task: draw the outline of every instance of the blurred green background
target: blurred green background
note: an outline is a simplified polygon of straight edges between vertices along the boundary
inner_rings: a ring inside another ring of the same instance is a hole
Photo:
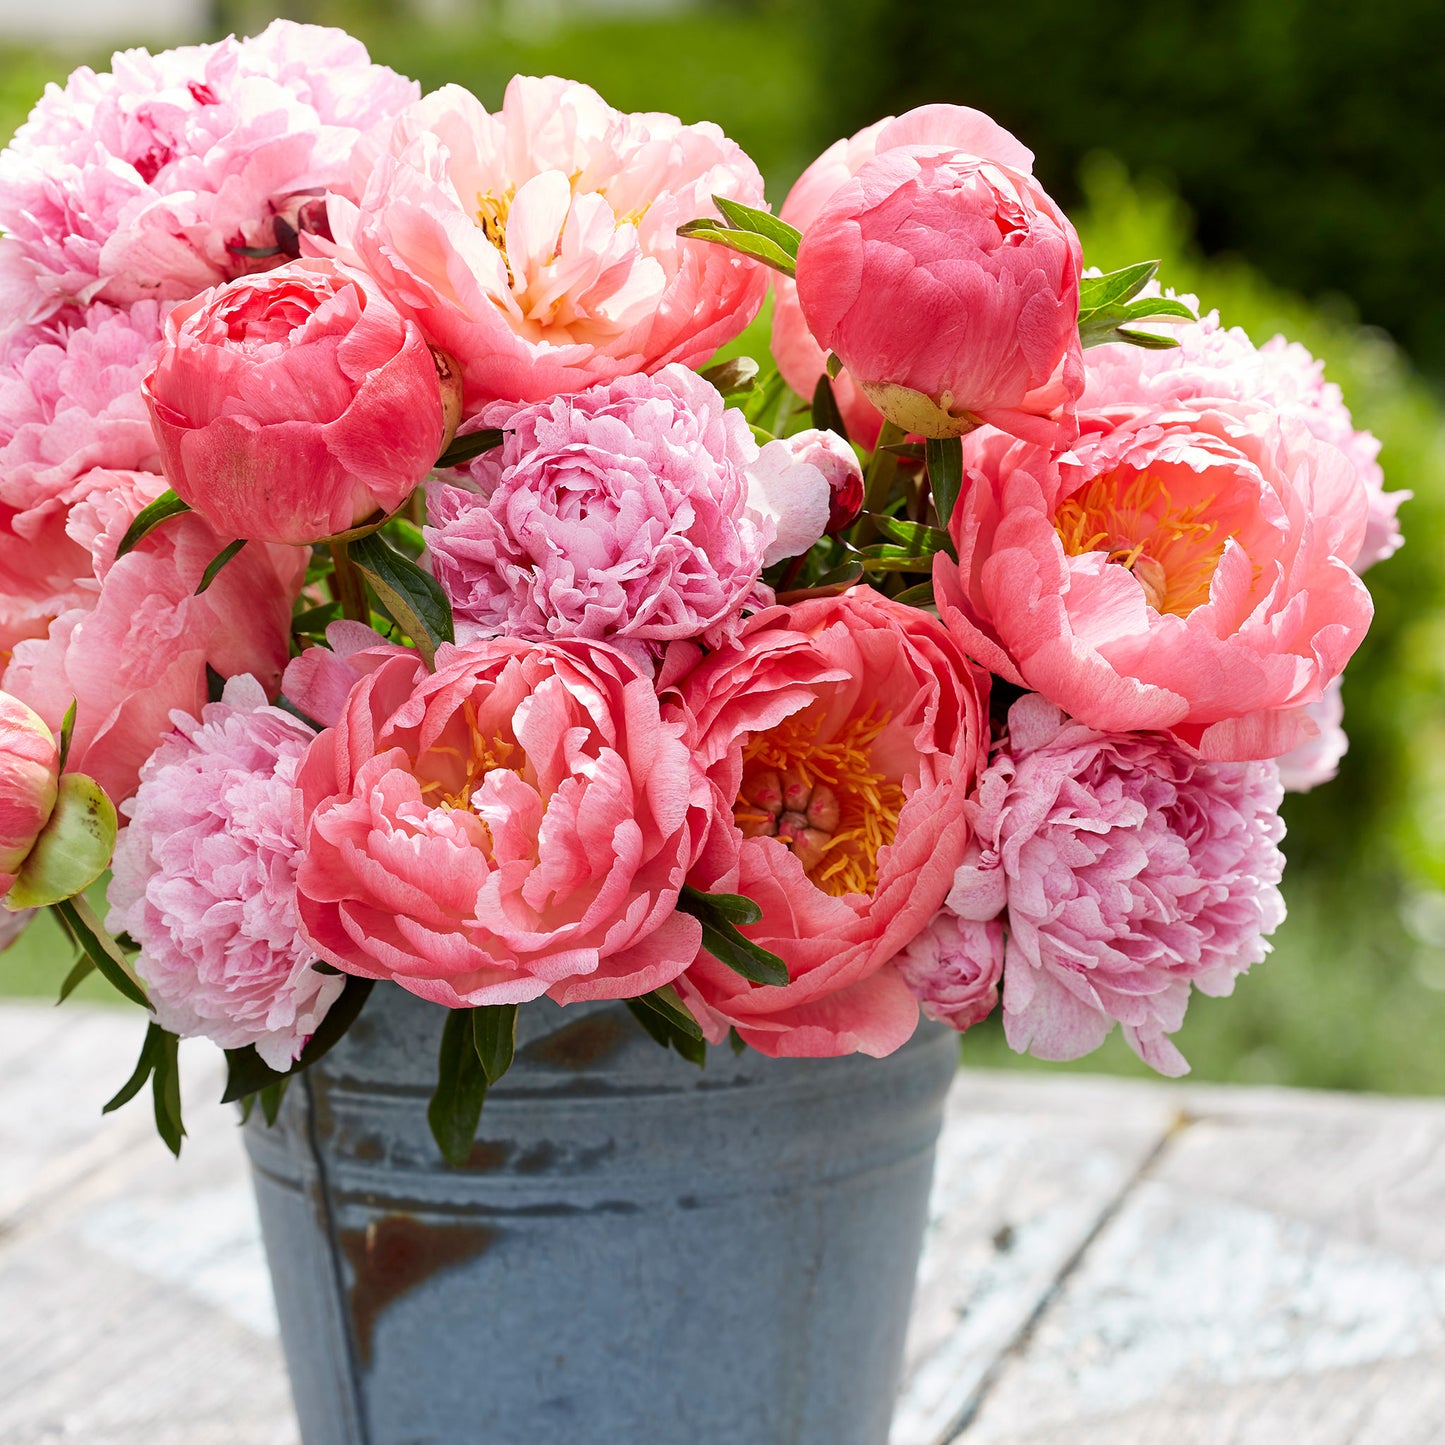
[[[1085,10],[1056,0],[1015,0],[1005,7],[917,0],[365,0],[221,0],[207,33],[254,32],[276,14],[347,26],[383,61],[433,87],[458,80],[494,104],[512,72],[558,73],[593,83],[615,106],[718,121],[761,165],[775,207],[806,163],[839,134],[931,99],[985,108],[1037,151],[1039,176],[1076,219],[1089,262],[1107,268],[1159,256],[1165,283],[1193,292],[1260,342],[1281,331],[1324,360],[1361,424],[1381,437],[1388,485],[1416,492],[1402,512],[1407,548],[1369,574],[1377,622],[1346,677],[1348,754],[1337,783],[1286,803],[1289,920],[1275,937],[1275,952],[1225,1000],[1197,998],[1178,1040],[1198,1078],[1423,1093],[1445,1092],[1445,406],[1445,290],[1432,283],[1445,247],[1445,9],[1435,0],[1394,0],[1368,9],[1332,0],[1206,0],[1184,8],[1099,0]],[[0,44],[0,132],[9,135],[45,84],[80,62],[104,66],[111,45]],[[69,964],[58,937],[43,923],[0,959],[0,991],[52,993]],[[966,1037],[965,1060],[1003,1067],[1043,1067],[1013,1056],[989,1024]],[[1146,1073],[1118,1040],[1077,1067]],[[188,37],[134,34],[125,43],[169,44]]]

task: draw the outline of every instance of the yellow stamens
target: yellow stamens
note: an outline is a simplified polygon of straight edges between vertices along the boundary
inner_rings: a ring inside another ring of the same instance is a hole
[[[509,186],[499,195],[491,191],[477,195],[476,222],[488,241],[496,248],[506,266],[509,284],[515,283],[506,247],[506,227],[511,205],[515,195],[515,186]]]
[[[462,712],[467,732],[465,747],[441,743],[435,744],[417,760],[417,775],[423,776],[427,759],[437,759],[441,775],[428,778],[421,783],[421,794],[430,806],[448,809],[470,808],[472,796],[489,772],[500,768],[520,773],[526,762],[526,757],[515,743],[499,737],[487,737],[479,730],[474,705],[464,701]]]

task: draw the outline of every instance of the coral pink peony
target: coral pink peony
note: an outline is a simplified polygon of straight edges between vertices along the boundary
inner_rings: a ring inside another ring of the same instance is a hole
[[[295,908],[296,871],[300,858],[293,795],[293,779],[314,733],[294,718],[267,704],[266,691],[256,679],[242,675],[228,680],[222,701],[204,706],[199,721],[179,711],[171,717],[175,727],[144,765],[136,795],[123,809],[129,821],[119,835],[108,892],[110,929],[128,933],[141,947],[135,963],[161,1026],[183,1036],[204,1035],[228,1050],[253,1045],[266,1064],[281,1071],[291,1066],[345,983],[312,969],[313,954],[298,935]]]
[[[798,298],[810,330],[822,348],[835,352],[873,405],[904,430],[932,437],[955,436],[987,423],[1043,443],[1065,446],[1073,437],[1071,408],[1084,383],[1077,322],[1082,252],[1070,222],[1029,174],[947,145],[898,145],[876,155],[834,193],[802,236],[795,267]]]
[[[0,691],[0,901],[9,893],[21,868],[56,805],[60,755],[52,731],[36,713],[17,698]]]
[[[969,477],[950,524],[960,560],[935,559],[935,587],[944,617],[973,657],[1010,681],[1037,691],[1087,725],[1106,731],[1168,730],[1213,759],[1276,757],[1315,733],[1306,711],[1341,671],[1369,627],[1370,596],[1347,563],[1358,554],[1368,511],[1363,487],[1346,457],[1287,414],[1239,403],[1205,411],[1144,409],[1080,416],[1083,433],[1071,454],[1057,459],[1047,449],[980,434],[965,443]]]
[[[1147,1064],[1173,1077],[1188,1067],[1168,1036],[1181,1026],[1192,986],[1214,996],[1232,993],[1235,977],[1270,951],[1265,938],[1283,920],[1280,787],[1273,763],[1209,763],[1162,734],[1101,734],[1069,719],[1038,695],[1027,695],[1010,708],[1007,741],[981,780],[971,811],[979,852],[959,870],[947,907],[965,921],[1006,918],[1008,933],[1003,996],[1005,1032],[1013,1049],[1056,1061],[1077,1058],[1099,1046],[1118,1021],[1131,1047]]]
[[[163,348],[143,387],[171,487],[223,536],[303,545],[345,532],[379,512],[395,511],[431,468],[459,419],[459,382],[446,359],[435,359],[414,324],[401,318],[368,277],[327,260],[309,259],[258,276],[242,278],[177,307],[168,317]]]
[[[926,1016],[962,1032],[986,1018],[997,1005],[1005,951],[1005,931],[1000,918],[981,921],[965,920],[944,908],[920,935],[902,950],[895,961],[898,972],[916,998]]]
[[[472,489],[445,485],[432,491],[426,537],[435,573],[453,603],[460,639],[503,635],[524,638],[572,637],[607,640],[641,657],[673,640],[705,636],[713,644],[737,629],[744,607],[770,604],[772,595],[758,580],[765,564],[807,549],[822,535],[829,508],[829,485],[816,467],[796,461],[789,445],[774,441],[760,451],[740,410],[726,409],[715,388],[685,367],[672,365],[651,376],[629,377],[517,410],[505,403],[487,411],[486,419],[507,430],[503,444],[471,465]]]
[[[714,193],[756,206],[764,204],[761,177],[748,157],[713,124],[683,125],[671,115],[617,113],[587,86],[555,78],[515,77],[496,115],[456,85],[432,93],[401,116],[371,173],[358,211],[333,200],[330,219],[338,244],[353,251],[398,305],[417,319],[431,341],[462,362],[469,413],[494,400],[533,401],[675,362],[698,366],[756,315],[767,286],[764,268],[720,247],[676,236],[679,224],[715,212]]]
[[[743,893],[762,906],[762,920],[742,931],[786,962],[792,980],[785,986],[754,985],[703,953],[678,986],[714,1042],[733,1025],[748,1043],[771,1056],[885,1055],[905,1042],[917,1025],[918,1005],[891,960],[925,928],[943,901],[969,838],[963,803],[987,742],[986,680],[934,618],[862,587],[843,595],[770,610],[750,620],[737,642],[709,656],[675,685],[691,723],[690,742],[714,789],[716,822],[689,882],[702,890]]]
[[[277,690],[288,654],[291,606],[304,580],[306,554],[296,549],[249,544],[219,572],[207,591],[195,595],[204,570],[225,544],[197,515],[186,515],[164,523],[119,561],[110,561],[117,538],[112,530],[97,595],[86,605],[61,613],[44,638],[19,643],[2,684],[28,702],[55,729],[73,698],[78,703],[69,767],[93,776],[117,804],[134,793],[140,768],[170,727],[173,710],[198,716],[208,697],[207,666],[224,677],[251,672],[271,694]]]
[[[900,145],[946,145],[1007,166],[1026,175],[1032,170],[1033,153],[983,113],[963,106],[932,104],[877,122],[848,139],[835,142],[805,170],[789,192],[780,212],[781,219],[803,232],[811,226],[833,194],[878,153]],[[827,354],[810,332],[798,300],[796,284],[789,277],[775,276],[771,350],[783,377],[798,394],[809,399],[825,370]],[[869,449],[875,447],[882,417],[845,370],[833,379],[833,388],[850,436]]]
[[[314,742],[299,775],[305,854],[298,877],[298,912],[304,934],[322,956],[351,974],[392,980],[420,996],[450,1007],[522,1002],[546,993],[559,1002],[637,996],[672,981],[694,957],[701,925],[674,908],[707,821],[707,788],[682,739],[683,723],[663,721],[650,678],[627,658],[606,645],[498,639],[438,650],[434,676],[412,657],[369,658],[338,723]]]
[[[1370,432],[1357,429],[1338,385],[1324,381],[1324,366],[1301,345],[1277,335],[1257,349],[1241,328],[1223,328],[1217,312],[1209,312],[1195,324],[1171,325],[1167,333],[1180,343],[1174,348],[1156,351],[1118,343],[1092,348],[1086,354],[1086,388],[1080,406],[1092,411],[1132,406],[1163,407],[1182,402],[1196,411],[1213,402],[1250,402],[1297,416],[1316,437],[1341,449],[1354,465],[1366,489],[1370,517],[1358,555],[1350,560],[1358,573],[1393,554],[1403,542],[1396,514],[1410,491],[1386,492],[1378,456],[1381,444]],[[1159,295],[1159,284],[1151,282],[1144,294]],[[1198,298],[1187,296],[1182,298],[1198,311]]]
[[[94,561],[71,516],[75,505],[115,489],[114,472],[159,471],[157,447],[138,387],[160,343],[160,316],[155,303],[140,303],[128,314],[100,304],[66,318],[32,337],[30,346],[13,349],[0,369],[0,653],[9,652],[20,639],[42,635],[53,618],[94,590]]]
[[[297,254],[297,231],[325,222],[316,203],[324,190],[343,188],[360,135],[416,99],[417,85],[370,61],[363,46],[342,32],[278,20],[256,38],[169,50],[154,56],[137,49],[115,55],[111,74],[79,68],[62,89],[52,85],[0,159],[0,272],[15,321],[23,323],[72,304],[102,300],[125,307],[142,298],[184,299],[239,274],[277,264]]]

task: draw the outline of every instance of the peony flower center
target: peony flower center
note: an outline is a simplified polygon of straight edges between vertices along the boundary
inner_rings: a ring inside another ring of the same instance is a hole
[[[832,896],[871,892],[877,882],[876,861],[879,849],[892,843],[904,800],[902,788],[874,767],[871,748],[889,720],[870,710],[849,720],[827,744],[817,742],[817,718],[807,713],[793,715],[771,730],[753,736],[743,748],[744,778],[732,815],[745,837],[775,837],[796,855],[813,884]]]
[[[462,704],[460,731],[453,723],[436,743],[417,759],[414,772],[421,781],[421,795],[430,807],[448,809],[470,809],[473,795],[493,770],[504,769],[520,774],[526,763],[526,755],[514,741],[486,735],[479,729],[474,705],[469,701]]]
[[[1066,554],[1073,556],[1104,552],[1109,562],[1125,567],[1138,580],[1148,604],[1157,612],[1185,617],[1209,599],[1210,583],[1232,533],[1224,530],[1218,518],[1208,515],[1216,499],[1212,496],[1189,503],[1176,503],[1163,481],[1144,471],[1123,482],[1118,472],[1095,479],[1058,505],[1053,522]]]
[[[486,238],[497,250],[507,270],[509,284],[516,284],[510,262],[507,257],[506,240],[507,221],[516,191],[515,185],[509,185],[500,195],[492,191],[477,194],[476,223]]]

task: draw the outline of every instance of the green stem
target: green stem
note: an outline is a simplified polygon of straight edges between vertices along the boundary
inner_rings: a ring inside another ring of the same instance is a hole
[[[333,565],[337,597],[342,606],[343,617],[369,624],[370,612],[365,593],[365,585],[360,573],[350,558],[346,542],[329,544]]]
[[[907,433],[891,421],[884,420],[865,475],[863,514],[854,528],[852,540],[855,546],[864,545],[878,534],[867,514],[883,511],[887,505],[897,471],[898,455],[885,449],[905,440]]]

